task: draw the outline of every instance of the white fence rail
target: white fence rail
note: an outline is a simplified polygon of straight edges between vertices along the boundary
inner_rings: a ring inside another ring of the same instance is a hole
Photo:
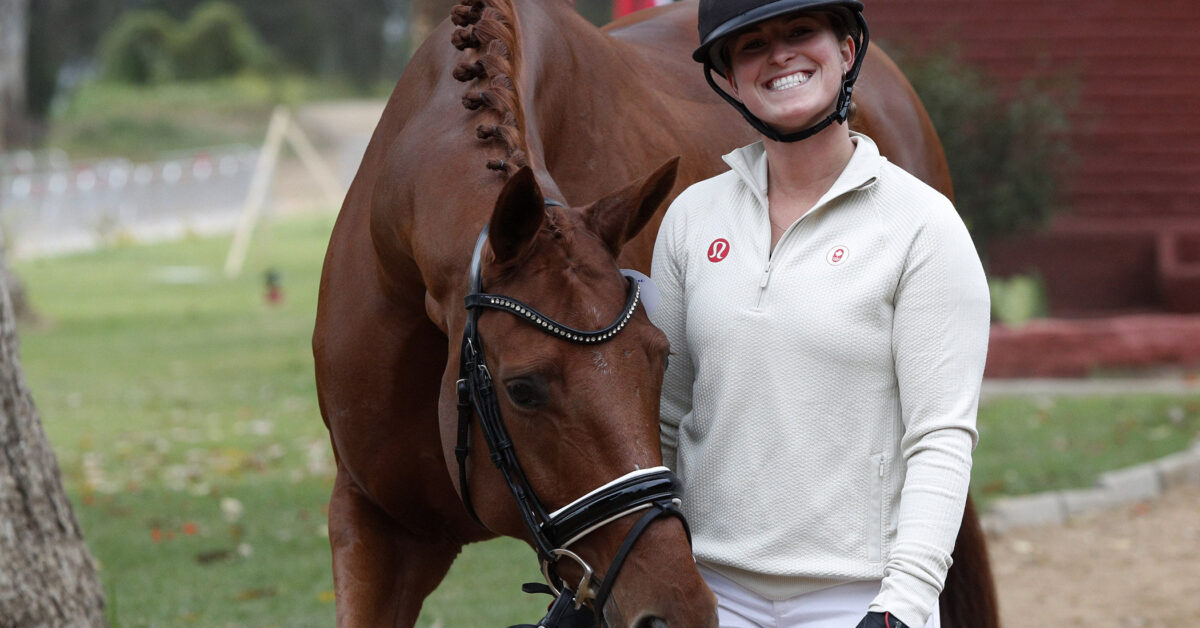
[[[33,257],[87,250],[125,240],[148,241],[181,237],[186,234],[229,232],[237,222],[251,183],[260,149],[243,145],[169,155],[150,163],[136,163],[123,159],[72,162],[59,152],[36,154],[23,151],[0,156],[0,226],[10,256]]]

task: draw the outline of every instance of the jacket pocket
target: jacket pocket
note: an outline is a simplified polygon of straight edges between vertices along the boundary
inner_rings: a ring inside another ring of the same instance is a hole
[[[883,510],[882,506],[883,496],[884,466],[884,454],[871,455],[869,461],[870,487],[868,505],[866,514],[867,520],[866,530],[867,536],[866,540],[867,558],[869,562],[880,562],[882,558],[882,547],[883,527],[882,522]]]

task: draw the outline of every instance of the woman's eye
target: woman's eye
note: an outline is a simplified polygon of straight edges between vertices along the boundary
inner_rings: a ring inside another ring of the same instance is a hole
[[[510,400],[516,405],[528,408],[534,408],[543,405],[545,400],[537,389],[531,384],[527,382],[519,381],[508,384],[506,388]]]
[[[790,37],[797,38],[806,36],[812,32],[811,28],[805,27],[798,27],[791,30]]]
[[[751,39],[743,42],[739,45],[738,50],[743,52],[756,50],[762,48],[766,43],[760,39]]]

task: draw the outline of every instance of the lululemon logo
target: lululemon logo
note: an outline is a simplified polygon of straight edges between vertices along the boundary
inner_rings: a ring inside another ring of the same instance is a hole
[[[730,248],[728,241],[722,238],[718,238],[711,243],[708,252],[708,258],[710,262],[720,262],[727,256]]]
[[[838,245],[829,250],[827,254],[827,262],[831,265],[836,266],[840,265],[846,261],[848,257],[848,249],[842,245]]]

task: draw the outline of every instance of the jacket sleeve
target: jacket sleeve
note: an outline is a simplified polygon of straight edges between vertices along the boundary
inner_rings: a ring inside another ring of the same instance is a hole
[[[693,368],[687,344],[686,323],[686,248],[684,244],[686,237],[682,203],[686,190],[667,211],[657,237],[653,257],[651,275],[660,293],[660,303],[650,320],[666,334],[670,344],[670,353],[663,381],[660,410],[660,436],[664,465],[675,471],[679,424],[691,412],[692,400]]]
[[[895,293],[892,348],[904,426],[900,449],[907,467],[899,504],[897,536],[886,562],[882,587],[869,609],[890,612],[910,626],[923,626],[935,608],[945,581],[968,493],[973,449],[977,441],[976,416],[989,334],[990,298],[982,266],[965,227],[949,202],[941,198],[925,215],[925,221],[908,244],[908,255]]]

